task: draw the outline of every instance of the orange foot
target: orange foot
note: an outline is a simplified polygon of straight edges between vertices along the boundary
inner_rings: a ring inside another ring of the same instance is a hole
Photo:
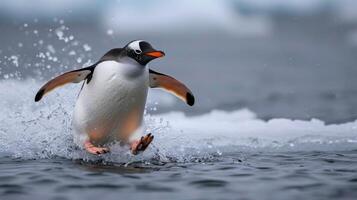
[[[130,149],[132,153],[132,154],[136,155],[140,152],[145,150],[152,141],[154,137],[154,136],[150,134],[152,133],[147,134],[146,136],[142,136],[141,139],[136,141],[132,142],[130,146],[131,146]]]
[[[85,150],[90,153],[93,154],[98,155],[100,154],[104,154],[109,152],[109,148],[103,147],[97,147],[93,145],[90,141],[86,141],[84,144]]]

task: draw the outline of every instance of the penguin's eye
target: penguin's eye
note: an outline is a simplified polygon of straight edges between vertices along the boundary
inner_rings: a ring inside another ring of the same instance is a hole
[[[141,54],[143,52],[140,50],[136,49],[135,52],[137,54]]]

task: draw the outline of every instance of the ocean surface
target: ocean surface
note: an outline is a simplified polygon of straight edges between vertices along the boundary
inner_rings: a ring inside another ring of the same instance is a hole
[[[110,163],[95,163],[59,158],[32,160],[25,160],[6,157],[1,158],[0,190],[2,199],[117,199],[255,199],[300,199],[304,198],[313,199],[355,199],[357,192],[356,160],[357,156],[357,151],[327,152],[312,151],[312,152],[269,153],[265,152],[257,152],[253,153],[241,152],[230,153],[223,156],[213,156],[209,159],[202,159],[184,162],[160,162],[156,159],[136,162],[126,166]]]
[[[201,29],[188,34],[169,32],[142,34],[138,33],[122,34],[118,29],[110,30],[88,24],[67,23],[59,18],[44,22],[40,20],[14,20],[1,23],[0,72],[0,200],[34,199],[72,200],[85,199],[215,199],[357,199],[357,50],[356,23],[343,23],[334,14],[322,12],[316,15],[273,15],[255,19],[247,24],[242,21],[229,33],[220,29]],[[39,103],[34,103],[34,95],[45,81],[59,73],[89,65],[109,49],[122,46],[133,39],[144,39],[150,41],[156,48],[164,50],[167,56],[163,59],[155,61],[149,66],[158,71],[170,74],[187,84],[192,90],[197,100],[195,107],[189,107],[174,97],[159,90],[150,90],[145,116],[144,131],[153,133],[155,138],[151,146],[140,156],[132,156],[127,149],[113,143],[110,154],[98,156],[89,155],[73,143],[71,120],[75,101],[81,85],[68,85],[49,94]]]

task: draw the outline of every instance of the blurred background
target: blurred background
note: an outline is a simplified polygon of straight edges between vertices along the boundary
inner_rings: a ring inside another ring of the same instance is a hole
[[[187,84],[196,96],[197,104],[191,109],[170,95],[156,91],[151,92],[149,104],[158,104],[157,108],[149,111],[157,113],[175,110],[183,110],[191,116],[217,109],[231,111],[247,107],[263,119],[278,118],[307,119],[318,118],[330,123],[339,123],[357,119],[357,1],[351,0],[182,0],[153,0],[149,1],[113,0],[102,1],[98,0],[2,0],[0,4],[0,79],[34,79],[41,83],[59,73],[87,66],[96,61],[109,49],[123,46],[131,40],[142,39],[149,41],[156,48],[165,51],[167,56],[163,59],[156,60],[149,65],[155,70],[170,74]]]

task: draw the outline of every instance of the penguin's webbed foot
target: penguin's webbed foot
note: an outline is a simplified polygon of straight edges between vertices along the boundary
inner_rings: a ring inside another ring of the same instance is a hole
[[[103,147],[97,147],[93,145],[90,141],[86,141],[84,145],[86,151],[92,154],[96,155],[108,153],[110,151],[109,148]]]
[[[138,140],[135,141],[130,144],[130,149],[132,153],[132,154],[136,155],[140,152],[144,151],[149,145],[152,141],[154,137],[151,133],[150,133],[145,136],[143,136]]]

